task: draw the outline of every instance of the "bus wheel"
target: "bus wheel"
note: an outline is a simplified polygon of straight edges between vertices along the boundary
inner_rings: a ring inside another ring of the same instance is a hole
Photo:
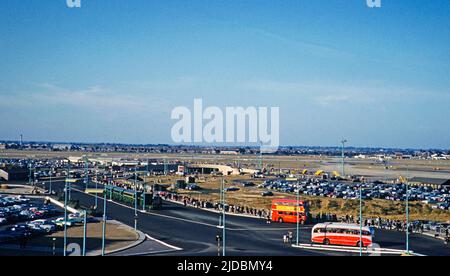
[[[361,246],[361,242],[359,240],[356,245],[358,247],[364,247],[364,243],[363,242]]]
[[[279,218],[278,222],[281,223],[283,223],[283,219],[281,218]]]
[[[330,245],[330,240],[328,239],[324,239],[323,244],[326,245]]]

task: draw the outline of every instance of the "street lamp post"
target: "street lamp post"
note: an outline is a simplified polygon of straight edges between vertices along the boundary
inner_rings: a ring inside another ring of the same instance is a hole
[[[143,207],[143,211],[146,211],[146,182],[145,182],[147,178],[149,175],[149,159],[147,158],[146,175],[146,176],[148,176],[143,179],[144,180],[143,185],[143,201],[142,203]]]
[[[88,166],[89,166],[88,162],[88,158],[86,156],[85,158],[85,178],[86,190],[88,189],[89,185],[89,177],[88,172],[89,174],[89,170]]]
[[[112,186],[113,186],[114,173],[114,169],[112,165],[111,166],[111,178],[109,182],[109,185]],[[113,191],[111,187],[110,192],[110,201],[113,201]]]
[[[83,234],[83,252],[82,256],[86,256],[86,247],[87,231],[87,212],[85,209],[84,213],[84,217]]]
[[[406,251],[408,255],[410,253],[409,248],[409,190],[408,183],[404,184],[406,185]]]
[[[222,180],[222,190],[223,194],[222,198],[223,200],[223,240],[222,238],[223,244],[222,248],[223,250],[223,256],[226,256],[226,222],[225,224],[226,219],[225,202],[226,202],[225,195],[225,182],[223,178]]]
[[[67,185],[68,189],[68,199],[70,203],[71,200],[71,186],[70,171],[71,167],[70,164],[70,160],[68,163],[68,172],[67,172],[69,180]]]
[[[28,162],[30,162],[28,166],[29,168],[29,185],[32,186],[32,166],[31,161]]]
[[[66,256],[67,256],[67,214],[68,188],[69,177],[70,167],[70,163],[69,161],[68,166],[67,177],[66,177],[64,193],[64,242],[63,255]]]
[[[135,209],[134,207],[135,215],[135,224],[134,229],[137,230],[137,219],[138,213],[137,209],[138,209],[137,190],[137,165],[135,168],[135,172],[134,189],[134,201]]]
[[[345,177],[345,143],[349,142],[345,139],[342,139],[341,143],[342,145],[342,154],[341,152],[342,156],[341,156],[342,158],[342,177]]]
[[[360,256],[362,256],[363,241],[362,237],[363,225],[362,206],[362,183],[360,183],[359,192],[360,207],[359,212],[360,230],[360,239],[359,243],[360,251]]]
[[[98,206],[98,192],[97,194],[98,186],[98,175],[97,166],[95,169],[95,180],[96,178],[95,183],[96,190],[95,197],[95,206],[94,206],[95,208],[94,209],[96,210]]]
[[[107,209],[106,186],[105,184],[104,189],[104,195],[103,202],[104,200],[103,211],[103,218],[102,235],[102,256],[106,255],[105,254],[105,249],[106,231],[106,224],[107,218],[106,213]]]
[[[52,194],[52,175],[53,171],[51,170],[50,171],[49,187],[49,193],[51,197]]]
[[[297,219],[297,225],[296,244],[298,247],[299,243],[299,230],[300,220],[299,222],[300,216],[299,217],[300,207],[300,191],[298,183],[297,185],[297,201],[296,205]]]

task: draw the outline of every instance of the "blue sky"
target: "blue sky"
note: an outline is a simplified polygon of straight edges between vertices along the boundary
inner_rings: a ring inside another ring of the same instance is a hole
[[[170,130],[174,122],[170,118],[170,111],[178,105],[192,106],[194,98],[202,98],[205,105],[228,106],[279,106],[281,119],[280,137],[282,145],[338,145],[341,137],[346,137],[353,146],[411,147],[420,148],[450,148],[450,50],[450,0],[383,0],[381,9],[369,9],[363,0],[82,0],[82,9],[68,9],[64,0],[1,0],[0,8],[0,139],[15,140],[23,133],[26,140],[139,143],[171,143]]]

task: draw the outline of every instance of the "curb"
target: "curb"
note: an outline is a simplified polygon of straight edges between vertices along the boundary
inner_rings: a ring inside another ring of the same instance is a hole
[[[138,240],[127,246],[117,249],[111,251],[107,251],[105,252],[105,256],[106,256],[127,250],[135,247],[143,243],[146,239],[146,235],[142,232],[138,230],[134,230],[134,228],[115,220],[109,220],[108,222],[110,223],[119,225],[128,229],[130,229],[134,231],[138,234]],[[87,256],[101,256],[101,250],[96,250],[88,253]]]
[[[146,237],[146,235],[142,232],[131,227],[123,223],[116,220],[107,220],[108,223],[116,224],[134,231],[138,234],[138,240],[129,245],[126,246],[122,248],[116,249],[105,253],[106,256],[115,253],[127,250],[136,246],[139,245],[145,241]],[[63,208],[64,208],[64,204],[50,197],[44,197],[47,199],[52,203]],[[90,256],[101,256],[101,250],[96,250],[92,251],[90,251],[85,255]],[[67,206],[67,210],[73,213],[80,213],[79,211],[74,208]]]

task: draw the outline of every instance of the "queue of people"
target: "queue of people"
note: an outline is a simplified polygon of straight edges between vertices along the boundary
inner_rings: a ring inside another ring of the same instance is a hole
[[[168,200],[183,203],[183,205],[188,206],[199,208],[208,209],[213,209],[217,211],[222,211],[225,207],[225,212],[235,214],[246,215],[253,216],[261,218],[266,218],[270,215],[270,211],[268,210],[259,209],[246,206],[230,205],[226,204],[225,206],[221,203],[205,200],[196,199],[185,195],[181,195],[174,193],[165,192],[161,194],[164,200]]]

